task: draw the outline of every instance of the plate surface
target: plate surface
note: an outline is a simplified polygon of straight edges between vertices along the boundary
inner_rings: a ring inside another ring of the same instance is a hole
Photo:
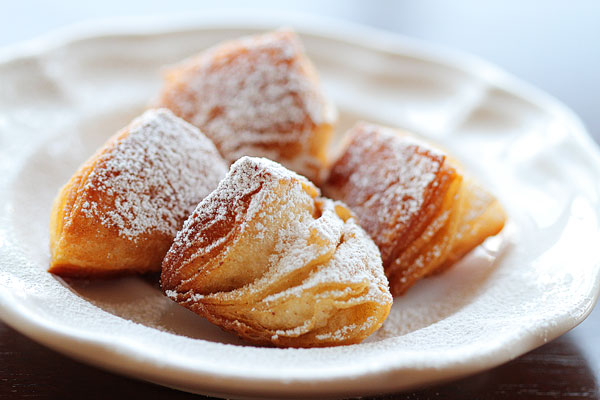
[[[225,397],[338,397],[363,395],[406,389],[462,376],[501,364],[571,329],[587,316],[597,299],[600,276],[599,259],[600,155],[577,118],[564,106],[480,60],[396,36],[342,23],[278,15],[249,22],[245,17],[213,15],[196,18],[124,21],[70,29],[0,53],[0,318],[37,341],[80,360],[124,374],[184,390]],[[361,345],[322,349],[279,349],[248,346],[162,296],[152,278],[128,278],[102,282],[64,281],[48,273],[48,222],[51,203],[61,184],[110,136],[149,104],[161,85],[160,67],[177,61],[222,40],[272,29],[284,24],[300,32],[308,54],[317,66],[325,89],[340,111],[339,133],[361,119],[408,129],[442,144],[503,201],[511,220],[501,235],[486,242],[445,274],[424,280],[395,302],[385,326]]]

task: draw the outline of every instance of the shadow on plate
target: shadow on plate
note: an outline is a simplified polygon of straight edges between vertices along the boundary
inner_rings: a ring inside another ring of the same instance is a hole
[[[106,280],[94,280],[64,279],[68,286],[80,296],[106,312],[136,323],[159,330],[195,339],[199,339],[216,342],[242,345],[246,344],[233,335],[229,334],[163,295],[159,287],[159,277],[155,273],[142,277],[128,277]]]

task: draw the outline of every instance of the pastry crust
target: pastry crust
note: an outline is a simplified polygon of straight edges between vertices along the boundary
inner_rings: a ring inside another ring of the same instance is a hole
[[[346,202],[355,213],[362,227],[368,232],[380,249],[385,270],[390,282],[391,292],[395,295],[400,295],[421,278],[447,268],[490,236],[498,233],[504,227],[505,213],[495,198],[476,184],[472,178],[464,178],[456,162],[452,161],[441,151],[404,133],[380,126],[363,123],[354,127],[348,134],[349,140],[342,154],[332,165],[329,176],[324,186],[325,193],[331,197]]]
[[[211,138],[225,159],[231,164],[243,155],[266,157],[276,161],[318,183],[327,159],[326,150],[331,139],[336,117],[332,104],[325,99],[320,88],[316,71],[304,53],[300,39],[291,31],[276,31],[222,43],[168,70],[165,75],[164,84],[158,105],[171,109],[176,114],[197,126]]]
[[[452,246],[444,261],[434,273],[441,272],[452,265],[459,260],[487,238],[498,234],[502,229],[506,220],[506,214],[500,202],[491,194],[483,188],[471,177],[465,177],[465,181],[461,188],[461,213],[458,219],[458,223]]]
[[[84,277],[100,277],[160,270],[162,260],[178,230],[198,202],[214,189],[227,170],[226,165],[211,142],[197,128],[178,118],[166,109],[148,111],[110,139],[102,148],[83,165],[60,191],[54,202],[50,222],[50,238],[51,260],[49,272],[65,276]]]
[[[200,203],[177,236],[163,263],[161,279],[162,288],[169,297],[225,329],[253,343],[290,347],[314,347],[358,343],[380,327],[390,311],[392,300],[376,246],[356,223],[345,205],[319,196],[319,191],[311,182],[274,162],[264,159],[244,157],[233,164],[229,173],[216,190]]]

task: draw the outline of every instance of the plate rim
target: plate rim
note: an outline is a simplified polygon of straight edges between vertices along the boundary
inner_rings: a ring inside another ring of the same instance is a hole
[[[594,161],[596,166],[600,166],[600,152],[579,118],[566,106],[551,96],[507,73],[498,67],[475,56],[426,42],[354,23],[329,18],[278,12],[254,12],[250,23],[247,11],[214,11],[195,14],[154,17],[138,17],[114,18],[83,22],[58,29],[28,41],[0,49],[0,64],[28,57],[36,57],[80,40],[100,37],[134,35],[142,36],[194,29],[271,29],[285,21],[284,25],[292,25],[300,33],[308,33],[356,44],[380,52],[395,54],[406,54],[408,50],[426,60],[450,65],[473,76],[481,77],[486,83],[505,88],[511,92],[564,116],[571,127],[574,138],[581,141],[580,146]],[[20,307],[10,294],[0,292],[0,316],[9,325],[35,340],[62,353],[87,363],[134,377],[140,377],[138,368],[154,358],[139,357],[127,365],[118,364],[118,356],[127,357],[127,353],[103,344],[96,336],[82,336],[72,329],[61,329],[55,324],[34,318],[25,307]],[[357,389],[375,377],[382,378],[403,372],[403,368],[394,370],[393,365],[385,365],[385,371],[364,371],[342,377],[331,376],[315,381],[310,377],[311,384],[300,391],[304,395],[327,393],[335,396],[340,390],[325,390],[324,384],[341,383],[346,387],[351,382],[354,392],[345,393],[371,394],[394,390],[405,390],[426,383],[432,383],[463,376],[496,366],[546,342],[533,334],[507,352],[499,349],[495,357],[480,357],[479,362],[450,371],[437,371],[436,380],[426,379],[407,386],[383,382],[377,389]],[[308,384],[306,378],[290,378],[284,382],[278,377],[241,376],[230,371],[206,371],[171,365],[171,375],[185,373],[205,378],[203,393],[232,395],[226,388],[236,387],[243,389],[236,393],[251,393],[248,384],[255,390],[253,395],[265,395],[264,384],[277,385],[268,389],[272,396],[298,394],[297,384]],[[564,315],[559,327],[546,336],[547,340],[554,339],[580,323],[589,315],[598,299],[600,283],[597,278],[594,290],[584,310],[576,317]],[[70,339],[113,355],[108,360],[92,357],[87,358],[66,344]],[[147,373],[144,379],[168,386],[156,373],[161,372],[159,367],[153,374]],[[600,263],[596,262],[596,278],[600,277]],[[434,370],[425,368],[418,371],[430,375]],[[179,388],[190,391],[183,383]]]

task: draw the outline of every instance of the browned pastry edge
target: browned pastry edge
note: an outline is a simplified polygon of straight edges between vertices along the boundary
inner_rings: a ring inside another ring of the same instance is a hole
[[[393,148],[381,137],[376,136],[377,140],[363,152],[348,152],[352,146],[362,149],[367,138],[375,132],[380,135],[386,132],[395,132],[386,141],[407,136],[411,141],[410,134],[367,123],[360,123],[350,130],[355,134],[346,134],[345,145],[340,148],[337,159],[330,164],[330,172],[324,188],[325,193],[331,197],[349,202],[350,206],[355,208],[361,223],[378,245],[382,254],[385,271],[390,283],[391,292],[395,296],[401,295],[419,279],[442,271],[448,268],[490,236],[496,235],[502,230],[506,216],[499,202],[475,183],[472,178],[463,179],[462,169],[457,161],[443,152],[439,160],[442,164],[434,179],[423,192],[423,202],[421,208],[410,220],[407,224],[401,226],[402,233],[394,238],[383,238],[380,234],[381,230],[394,221],[369,220],[371,215],[379,215],[374,207],[371,197],[381,192],[377,192],[369,196],[369,207],[362,207],[366,202],[362,196],[357,197],[349,178],[355,173],[360,173],[361,163],[357,164],[356,157],[360,157],[366,164],[373,156],[372,152],[381,146],[384,151],[389,151]],[[428,143],[423,142],[422,155],[427,157]],[[364,173],[359,181],[375,177]],[[354,204],[357,198],[362,199],[360,203]],[[377,162],[388,158],[383,156]],[[369,213],[366,217],[362,213]]]

